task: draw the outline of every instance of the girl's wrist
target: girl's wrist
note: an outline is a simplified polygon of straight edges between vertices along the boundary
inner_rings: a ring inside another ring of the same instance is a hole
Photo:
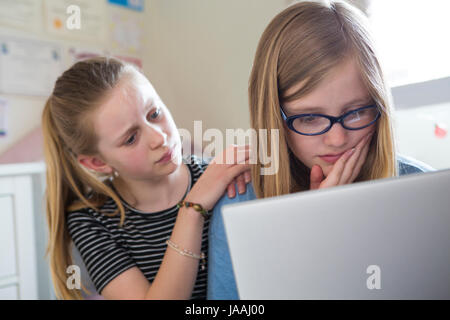
[[[210,214],[209,210],[205,209],[200,203],[195,202],[185,199],[181,201],[177,204],[177,205],[179,209],[184,207],[185,208],[191,208],[197,212],[205,219],[209,218],[210,216]]]
[[[191,193],[190,191],[183,200],[188,202],[192,202],[193,203],[198,204],[203,208],[207,210],[209,210],[211,209],[208,203],[209,202],[204,200],[203,197],[196,195],[191,189]]]

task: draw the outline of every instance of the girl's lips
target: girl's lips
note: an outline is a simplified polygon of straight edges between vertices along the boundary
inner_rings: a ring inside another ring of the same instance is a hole
[[[173,148],[169,149],[161,158],[161,159],[158,160],[157,163],[165,163],[171,160],[172,159],[173,149]]]
[[[336,155],[329,155],[319,156],[320,158],[326,162],[331,163],[335,163],[344,153],[343,151],[343,153]]]

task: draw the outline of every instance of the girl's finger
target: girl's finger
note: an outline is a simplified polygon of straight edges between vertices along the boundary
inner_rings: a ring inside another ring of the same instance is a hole
[[[357,165],[360,162],[365,160],[365,156],[362,156],[365,148],[368,147],[369,143],[368,142],[371,136],[371,132],[369,135],[364,136],[358,144],[357,143],[356,149],[354,153],[349,159],[346,163],[344,169],[339,181],[339,185],[347,184],[351,178],[352,177]]]
[[[348,183],[352,183],[356,178],[359,175],[360,171],[366,160],[367,155],[369,151],[371,143],[371,138],[369,138],[369,140],[364,147],[361,154],[360,159],[356,165],[355,170],[354,168],[353,173],[348,182]]]
[[[341,176],[345,167],[345,164],[350,157],[352,156],[356,149],[352,148],[343,154],[335,163],[331,171],[328,175],[326,179],[321,183],[320,188],[322,188],[334,186],[338,185]]]
[[[245,171],[244,173],[244,177],[245,183],[247,183],[251,182],[251,171]]]
[[[233,178],[233,180],[227,187],[227,193],[229,198],[234,198],[236,195],[235,185],[235,181]]]
[[[226,178],[224,179],[228,180],[229,179],[230,181],[233,180],[239,175],[245,172],[250,170],[250,164],[237,164],[227,169]]]
[[[245,193],[246,189],[246,185],[244,177],[244,173],[242,173],[236,178],[237,190],[238,193],[241,194]]]
[[[314,165],[311,169],[310,178],[310,190],[314,190],[319,188],[321,183],[323,180],[323,172],[322,168],[318,165]]]

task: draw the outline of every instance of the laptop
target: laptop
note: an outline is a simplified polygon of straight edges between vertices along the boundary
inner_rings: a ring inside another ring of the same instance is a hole
[[[243,299],[450,299],[450,169],[358,183],[223,206],[223,219],[239,295]]]

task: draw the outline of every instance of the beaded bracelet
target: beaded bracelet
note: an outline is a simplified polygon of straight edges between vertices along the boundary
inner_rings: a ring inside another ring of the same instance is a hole
[[[210,215],[210,213],[199,204],[194,203],[185,201],[184,199],[177,204],[178,209],[184,206],[184,207],[188,208],[191,207],[202,215],[205,219],[209,217]]]
[[[178,245],[167,239],[166,244],[169,245],[169,246],[180,254],[184,256],[190,257],[199,260],[201,260],[201,270],[205,270],[206,260],[205,254],[202,251],[200,255],[197,255],[192,252],[185,249],[180,249]]]

